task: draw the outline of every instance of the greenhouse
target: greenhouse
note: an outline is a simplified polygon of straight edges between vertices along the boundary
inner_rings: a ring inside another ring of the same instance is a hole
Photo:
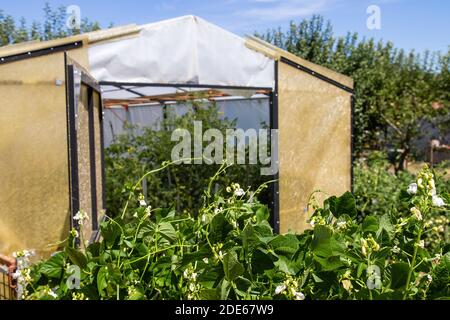
[[[24,248],[32,248],[47,256],[53,249],[48,244],[56,244],[66,238],[70,228],[76,226],[77,213],[83,209],[91,218],[91,225],[84,237],[94,241],[105,209],[105,181],[103,149],[112,143],[115,137],[126,131],[124,121],[142,127],[159,127],[167,109],[173,107],[176,113],[183,114],[189,106],[186,101],[198,99],[216,103],[224,117],[237,119],[237,128],[258,130],[263,122],[272,129],[278,129],[275,159],[278,169],[272,173],[275,181],[271,187],[271,221],[275,230],[284,233],[290,230],[300,232],[307,228],[309,196],[317,189],[329,194],[341,194],[351,189],[352,173],[352,121],[353,83],[352,79],[302,59],[254,37],[242,38],[194,16],[186,16],[147,25],[129,25],[46,42],[34,42],[0,48],[0,98],[2,106],[0,127],[0,253],[7,255]]]

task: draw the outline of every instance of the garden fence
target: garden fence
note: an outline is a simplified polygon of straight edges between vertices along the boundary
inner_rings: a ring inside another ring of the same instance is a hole
[[[16,261],[17,260],[0,255],[0,300],[16,300],[16,286],[15,281],[13,278],[13,274],[16,269]]]

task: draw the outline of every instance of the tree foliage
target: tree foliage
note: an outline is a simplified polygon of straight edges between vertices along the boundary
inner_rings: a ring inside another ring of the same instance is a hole
[[[360,39],[357,33],[349,33],[344,37],[335,36],[330,22],[326,23],[322,16],[314,16],[309,20],[303,20],[298,24],[291,22],[289,29],[285,31],[280,28],[272,30],[257,36],[303,58],[349,76],[355,80],[355,136],[356,152],[360,154],[367,150],[377,150],[388,149],[399,150],[395,160],[397,171],[402,170],[404,160],[412,151],[412,143],[421,137],[421,126],[425,120],[438,123],[443,135],[449,127],[449,101],[450,87],[449,69],[450,49],[446,54],[426,52],[421,54],[396,48],[393,43],[364,38]]]
[[[82,19],[80,29],[71,29],[66,26],[67,17],[66,8],[64,5],[57,8],[52,8],[49,3],[46,3],[43,9],[44,17],[43,22],[34,21],[28,26],[26,19],[22,17],[17,21],[12,16],[7,14],[0,10],[0,46],[19,43],[34,40],[50,40],[69,36],[101,29],[99,22],[93,22],[86,18]]]

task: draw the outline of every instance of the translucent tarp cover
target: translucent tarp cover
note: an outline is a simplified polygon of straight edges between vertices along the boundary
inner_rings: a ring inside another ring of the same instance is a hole
[[[262,54],[246,47],[244,39],[195,16],[182,17],[142,26],[138,36],[97,43],[90,45],[89,54],[91,73],[97,80],[102,81],[133,83],[180,83],[233,86],[260,87],[274,87],[274,61]]]
[[[151,105],[133,106],[128,108],[128,112],[123,107],[105,109],[104,130],[104,136],[105,146],[110,146],[116,136],[126,133],[127,129],[125,125],[127,123],[134,127],[134,133],[141,134],[144,128],[151,128],[155,130],[161,129],[161,124],[164,116],[163,105],[155,103]],[[269,126],[269,98],[240,99],[228,99],[216,100],[216,105],[220,114],[221,118],[226,118],[229,120],[236,120],[236,128],[246,129],[257,129],[262,128],[262,122]],[[185,103],[167,104],[167,111],[175,115],[180,116],[192,110],[191,106]]]

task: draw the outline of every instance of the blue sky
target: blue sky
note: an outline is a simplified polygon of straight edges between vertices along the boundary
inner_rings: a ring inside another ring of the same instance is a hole
[[[342,35],[349,31],[357,31],[360,35],[394,42],[396,46],[406,49],[414,49],[420,52],[428,49],[446,51],[450,43],[450,1],[446,0],[206,0],[153,0],[149,1],[137,0],[118,1],[106,0],[48,0],[53,7],[63,5],[78,5],[81,9],[82,16],[99,22],[106,27],[111,21],[116,25],[135,23],[141,24],[189,14],[196,15],[240,35],[251,34],[255,31],[264,32],[269,28],[278,27],[286,28],[291,20],[297,21],[315,14],[320,14],[331,21],[336,34]],[[28,20],[42,20],[44,0],[0,0],[0,9],[16,17],[24,16]],[[366,26],[367,15],[366,10],[369,5],[378,5],[381,10],[381,30],[369,30]]]

